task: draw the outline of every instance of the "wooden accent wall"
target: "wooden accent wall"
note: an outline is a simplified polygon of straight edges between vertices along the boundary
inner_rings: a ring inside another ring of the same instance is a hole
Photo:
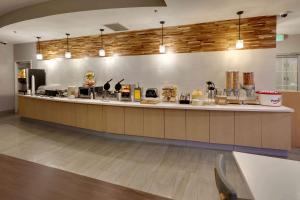
[[[234,49],[238,33],[238,20],[228,20],[188,25],[170,27],[166,27],[165,32],[165,43],[170,52],[179,53],[201,52],[216,51],[224,51],[230,49]],[[122,56],[135,55],[143,55],[158,54],[161,37],[161,29],[150,29],[146,30],[134,31],[109,34],[103,35],[105,49],[108,57],[115,53]],[[262,16],[242,19],[241,34],[244,41],[244,49],[276,48],[276,16]],[[100,40],[99,36],[85,36],[70,39],[70,46],[73,58],[92,57],[98,56],[98,51],[100,47]],[[41,46],[44,59],[50,59],[63,57],[66,47],[66,39],[46,41],[41,42]]]

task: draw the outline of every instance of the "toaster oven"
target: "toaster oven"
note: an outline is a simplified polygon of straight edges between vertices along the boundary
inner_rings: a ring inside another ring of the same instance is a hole
[[[94,88],[80,87],[79,88],[79,95],[78,93],[79,98],[91,98],[91,96],[94,92]]]

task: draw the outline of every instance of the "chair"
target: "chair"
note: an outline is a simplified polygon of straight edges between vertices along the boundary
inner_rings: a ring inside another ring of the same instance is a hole
[[[219,192],[220,198],[220,200],[244,200],[237,197],[237,193],[227,180],[226,177],[226,171],[225,166],[224,157],[221,153],[217,158],[216,165],[214,170],[215,174],[215,179],[217,188]]]

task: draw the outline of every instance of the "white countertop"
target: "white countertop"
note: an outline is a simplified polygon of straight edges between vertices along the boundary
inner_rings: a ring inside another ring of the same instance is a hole
[[[287,160],[283,159],[257,155],[235,152],[233,152],[234,157],[248,185],[255,200],[300,200],[300,162],[298,161]]]
[[[283,106],[277,107],[273,107],[257,105],[235,105],[231,104],[227,105],[208,105],[200,106],[188,105],[172,103],[168,103],[148,104],[142,104],[138,102],[131,102],[109,101],[98,100],[86,99],[74,99],[66,98],[52,97],[54,98],[48,97],[34,96],[24,95],[27,97],[46,100],[64,102],[77,103],[92,104],[112,106],[136,107],[149,108],[173,109],[196,110],[201,110],[222,111],[226,111],[249,112],[294,112],[294,110],[290,108]]]

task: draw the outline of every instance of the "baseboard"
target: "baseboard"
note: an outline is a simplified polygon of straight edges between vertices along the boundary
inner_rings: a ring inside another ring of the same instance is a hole
[[[13,110],[7,110],[5,111],[0,111],[0,117],[11,115],[15,114],[15,111]]]

